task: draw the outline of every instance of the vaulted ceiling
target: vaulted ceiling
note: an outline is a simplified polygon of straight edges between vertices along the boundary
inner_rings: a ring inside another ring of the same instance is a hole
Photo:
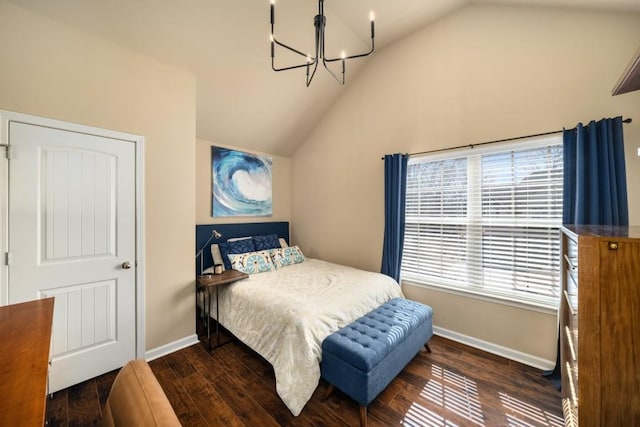
[[[291,155],[344,89],[320,68],[309,88],[305,86],[305,70],[299,70],[276,73],[271,70],[269,39],[269,0],[6,0],[157,59],[188,70],[197,77],[197,136],[212,142],[286,156]],[[376,49],[380,50],[439,19],[471,4],[496,4],[640,12],[640,0],[330,0],[325,0],[325,12],[327,19],[327,55],[338,56],[343,49],[349,54],[367,50],[369,46],[369,10],[376,11]],[[318,8],[318,0],[276,0],[276,32],[278,39],[305,52],[313,52],[313,18]],[[347,65],[347,84],[357,77],[359,69],[365,67],[369,58],[354,60]],[[276,52],[277,66],[289,65],[293,59],[280,50]]]

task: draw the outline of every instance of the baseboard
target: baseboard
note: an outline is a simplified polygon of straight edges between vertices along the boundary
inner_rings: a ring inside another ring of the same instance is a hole
[[[469,336],[434,325],[433,330],[436,335],[503,357],[543,370],[554,369],[555,361],[545,359],[515,350]],[[148,362],[200,342],[199,341],[197,335],[194,334],[145,352],[145,358]]]
[[[199,342],[197,335],[193,333],[193,335],[185,337],[180,339],[156,348],[150,350],[145,353],[145,360],[150,361],[190,346]]]
[[[534,367],[538,369],[545,370],[553,369],[555,365],[555,361],[545,359],[515,350],[482,340],[440,327],[433,326],[434,334],[490,353]]]

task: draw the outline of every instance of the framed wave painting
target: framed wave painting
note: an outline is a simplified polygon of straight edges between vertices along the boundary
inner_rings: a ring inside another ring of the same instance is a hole
[[[212,217],[249,216],[272,216],[272,158],[224,148],[212,146]]]

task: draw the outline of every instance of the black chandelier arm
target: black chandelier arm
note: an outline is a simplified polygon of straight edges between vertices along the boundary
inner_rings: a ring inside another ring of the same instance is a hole
[[[278,72],[280,71],[284,71],[301,68],[306,67],[309,65],[314,64],[312,63],[306,64],[308,63],[297,65],[284,67],[282,68],[276,68],[274,62],[273,57],[272,59],[272,68],[273,70]]]
[[[372,52],[372,51],[369,52],[356,55],[348,56],[347,56],[343,58],[342,57],[336,58],[325,58],[324,61],[330,63],[338,61],[345,61],[358,58],[369,56]]]
[[[275,37],[273,37],[272,42],[295,53],[304,57],[305,58],[309,58],[309,55],[289,46],[283,43],[278,41]],[[314,59],[313,57],[312,60]]]
[[[345,81],[345,64],[343,60],[342,67],[342,79],[338,79],[340,78],[328,67],[327,63],[328,61],[323,58],[323,63],[324,67],[332,76],[338,83],[344,85]]]
[[[372,38],[371,41],[371,48],[368,52],[359,54],[342,57],[334,58],[325,58],[324,60],[327,62],[333,62],[338,61],[347,60],[364,57],[371,55],[374,51],[375,47],[374,42],[374,38]]]
[[[314,64],[313,71],[310,76],[310,73],[309,75],[310,67],[311,63],[308,63],[307,65],[306,84],[306,85],[308,88],[313,78],[314,77],[318,67],[318,61],[316,60],[314,60]]]
[[[271,43],[272,45],[271,59],[272,57],[272,69],[275,71],[283,71],[301,68],[306,67],[313,64],[317,64],[317,58],[312,58],[306,54],[298,50],[278,41],[274,36]],[[307,59],[307,61],[303,64],[296,65],[280,68],[276,68],[275,63],[275,58],[274,43],[293,52]],[[311,59],[311,61],[308,60]]]

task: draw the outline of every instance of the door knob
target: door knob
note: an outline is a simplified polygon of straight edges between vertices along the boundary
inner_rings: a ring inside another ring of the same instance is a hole
[[[128,261],[124,261],[126,262],[123,262],[121,266],[123,270],[124,269],[130,269],[132,267],[130,262]]]

